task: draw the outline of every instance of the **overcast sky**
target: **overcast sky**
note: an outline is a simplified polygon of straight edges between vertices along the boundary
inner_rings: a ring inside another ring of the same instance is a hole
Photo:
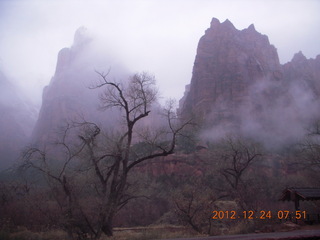
[[[106,48],[111,47],[116,55],[132,72],[147,71],[155,75],[163,97],[180,99],[183,94],[184,86],[190,82],[193,64],[199,39],[210,25],[212,17],[218,18],[222,22],[228,19],[239,29],[247,28],[253,22],[257,31],[268,36],[271,43],[277,48],[281,63],[289,62],[293,54],[301,50],[307,58],[315,58],[320,52],[320,1],[316,0],[235,0],[133,0],[129,1],[115,0],[96,1],[92,0],[85,1],[35,0],[0,0],[0,68],[10,79],[14,79],[27,93],[34,100],[40,100],[43,87],[48,84],[54,73],[58,51],[62,48],[71,46],[75,32],[80,26],[84,26],[92,33],[103,38]]]

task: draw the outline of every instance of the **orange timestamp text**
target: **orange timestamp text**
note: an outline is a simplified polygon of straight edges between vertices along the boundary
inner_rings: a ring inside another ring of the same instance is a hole
[[[227,219],[235,220],[238,219],[263,219],[261,220],[268,219],[298,219],[296,220],[302,219],[306,219],[307,215],[306,211],[298,211],[280,210],[275,212],[263,210],[259,211],[251,211],[253,210],[245,211],[233,211],[235,210],[227,211],[220,211],[214,210],[216,211],[212,211],[212,219],[220,219],[218,220]]]

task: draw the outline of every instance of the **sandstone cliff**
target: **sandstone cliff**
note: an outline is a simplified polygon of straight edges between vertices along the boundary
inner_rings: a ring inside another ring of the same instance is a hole
[[[215,119],[230,118],[242,102],[246,100],[248,88],[251,85],[265,77],[270,77],[275,80],[281,78],[281,68],[275,47],[270,44],[267,36],[259,34],[252,25],[241,31],[237,30],[228,19],[221,24],[217,19],[212,19],[210,28],[206,30],[205,34],[199,41],[196,58],[194,63],[193,72],[190,89],[180,110],[183,115],[191,112],[201,116],[205,116],[212,111],[215,116]],[[216,107],[212,108],[213,104]]]
[[[302,52],[301,51],[297,53],[296,53],[291,61],[283,65],[283,70],[285,77],[285,78],[288,82],[291,81],[299,81],[307,86],[308,88],[313,90],[314,97],[320,97],[320,55],[319,55],[314,59],[308,59],[304,56]]]
[[[80,122],[84,120],[88,121],[92,121],[98,124],[102,122],[109,123],[113,120],[110,111],[109,113],[98,111],[99,105],[99,90],[93,90],[89,88],[95,86],[99,80],[99,76],[95,71],[107,72],[110,67],[111,69],[110,78],[120,79],[127,75],[126,71],[123,67],[113,63],[111,58],[105,55],[101,49],[97,49],[94,44],[94,40],[90,37],[86,29],[82,27],[77,30],[74,37],[74,44],[69,48],[64,48],[59,53],[55,73],[51,80],[49,85],[45,87],[39,117],[34,129],[32,138],[34,143],[51,143],[56,140],[61,130],[68,123],[75,121]]]
[[[253,25],[241,31],[236,29],[229,20],[221,23],[213,17],[210,27],[201,38],[198,45],[190,86],[186,90],[185,95],[180,101],[179,112],[181,116],[186,117],[193,116],[197,121],[201,122],[206,130],[205,135],[220,137],[228,133],[235,134],[239,133],[261,138],[260,140],[269,142],[281,139],[279,143],[288,141],[302,136],[304,129],[311,121],[320,116],[317,110],[320,105],[317,99],[320,94],[320,76],[319,69],[320,55],[315,59],[306,59],[301,52],[296,54],[291,62],[284,65],[280,64],[276,48],[269,43],[268,37],[257,32]]]

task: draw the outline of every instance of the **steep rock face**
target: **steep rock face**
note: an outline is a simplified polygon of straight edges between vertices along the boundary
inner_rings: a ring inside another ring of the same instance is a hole
[[[81,28],[76,31],[73,44],[71,48],[65,48],[59,51],[55,74],[51,80],[49,85],[44,88],[42,105],[40,110],[39,117],[34,129],[32,138],[34,143],[46,143],[54,141],[58,137],[59,131],[69,123],[76,121],[80,122],[84,120],[88,121],[92,121],[99,124],[102,121],[111,121],[110,115],[98,111],[99,103],[99,93],[102,91],[89,89],[98,83],[99,77],[95,70],[104,71],[112,66],[110,77],[120,79],[127,75],[126,71],[123,67],[112,65],[111,60],[100,52],[100,49],[96,49],[85,28]]]
[[[17,159],[23,148],[27,143],[31,135],[31,132],[35,123],[37,115],[37,110],[23,95],[18,89],[18,88],[11,83],[1,71],[0,74],[0,171],[12,165]]]
[[[184,101],[182,101],[179,110],[183,116],[191,113],[203,117],[207,117],[210,112],[214,122],[232,118],[240,105],[247,100],[249,86],[267,77],[273,80],[277,80],[282,77],[281,68],[275,47],[270,44],[267,36],[259,34],[252,25],[241,31],[237,30],[228,19],[221,24],[217,19],[212,19],[210,28],[206,30],[205,34],[200,40],[198,45],[196,58],[194,63],[193,72],[190,89]]]
[[[285,79],[289,82],[291,81],[299,82],[305,85],[306,88],[312,89],[315,98],[320,97],[320,54],[314,59],[307,59],[301,51],[296,53],[291,61],[283,65],[283,70]]]
[[[213,19],[210,28],[206,30],[205,35],[200,39],[194,64],[190,86],[185,92],[185,96],[180,100],[179,113],[182,117],[192,117],[199,121],[204,129],[204,136],[211,138],[218,138],[230,134],[243,134],[247,136],[256,138],[268,145],[279,146],[304,136],[305,130],[315,119],[320,118],[319,110],[320,102],[320,55],[315,59],[306,59],[301,52],[295,55],[291,62],[281,66],[278,57],[276,48],[270,44],[267,36],[258,33],[252,25],[241,31],[235,29],[231,22],[227,20],[221,24],[217,19]]]

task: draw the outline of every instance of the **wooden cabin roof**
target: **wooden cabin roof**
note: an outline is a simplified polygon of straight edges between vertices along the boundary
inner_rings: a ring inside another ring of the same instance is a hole
[[[320,188],[288,188],[284,190],[280,199],[278,200],[287,201],[293,201],[297,198],[300,200],[320,200]]]

